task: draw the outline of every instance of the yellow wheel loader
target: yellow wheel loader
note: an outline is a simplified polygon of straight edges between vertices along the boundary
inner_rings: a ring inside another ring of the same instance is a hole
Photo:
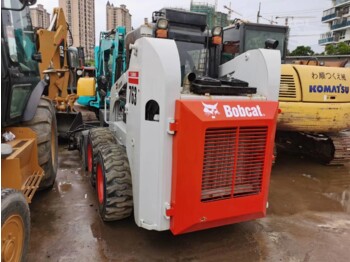
[[[39,188],[43,189],[52,187],[55,181],[57,170],[57,148],[57,126],[54,107],[50,99],[42,97],[44,90],[48,84],[45,79],[40,80],[39,66],[40,54],[36,52],[34,37],[35,33],[28,17],[30,16],[28,6],[35,3],[35,1],[23,0],[2,0],[1,13],[2,26],[1,35],[1,133],[2,137],[1,152],[1,253],[2,261],[26,261],[26,254],[29,246],[30,218],[28,205]]]
[[[66,137],[68,131],[73,130],[82,124],[82,115],[74,109],[74,104],[78,97],[76,93],[77,73],[83,65],[78,61],[80,61],[77,48],[72,47],[68,47],[67,40],[69,29],[62,8],[53,8],[52,17],[49,28],[45,29],[40,29],[36,31],[36,43],[38,51],[41,55],[41,62],[39,63],[40,75],[42,80],[45,76],[49,78],[49,84],[44,93],[47,97],[53,101],[56,109],[56,116],[58,124],[58,132],[60,137]],[[80,53],[84,50],[81,48]]]
[[[250,23],[245,21],[236,20],[234,24],[224,29],[224,37],[223,58],[229,60],[238,54],[256,48],[263,47],[267,43],[266,47],[280,50],[283,63],[281,67],[281,83],[279,95],[279,107],[281,111],[279,115],[276,136],[276,146],[280,149],[314,158],[325,164],[337,165],[350,162],[350,132],[346,131],[350,129],[350,96],[349,92],[350,80],[350,68],[343,67],[347,61],[336,61],[332,63],[316,60],[310,57],[309,61],[300,61],[295,64],[285,64],[289,27],[272,25]],[[278,41],[265,41],[272,38]]]

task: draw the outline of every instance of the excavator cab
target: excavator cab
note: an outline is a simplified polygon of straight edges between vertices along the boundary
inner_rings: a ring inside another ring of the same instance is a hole
[[[124,41],[126,30],[122,25],[109,31],[104,31],[100,32],[100,37],[99,46],[95,46],[95,70],[92,68],[84,68],[82,74],[84,75],[79,80],[77,93],[79,97],[77,101],[79,105],[88,106],[97,109],[102,109],[104,106],[105,97],[109,96],[111,88],[116,81],[126,70],[126,57]],[[91,76],[92,72],[96,75]],[[106,101],[107,105],[108,101]]]

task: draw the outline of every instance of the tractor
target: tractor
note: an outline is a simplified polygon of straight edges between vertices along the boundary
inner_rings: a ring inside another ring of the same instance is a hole
[[[35,4],[36,1],[24,0],[15,0],[7,1],[3,0],[1,9],[2,16],[1,35],[2,46],[1,51],[1,132],[2,136],[1,153],[1,251],[2,261],[26,261],[26,256],[29,244],[30,230],[30,220],[29,205],[37,190],[52,188],[56,178],[58,162],[57,126],[54,106],[51,100],[42,96],[48,85],[47,77],[40,78],[39,64],[42,60],[41,54],[37,51],[35,41],[35,34],[30,20],[29,5]]]

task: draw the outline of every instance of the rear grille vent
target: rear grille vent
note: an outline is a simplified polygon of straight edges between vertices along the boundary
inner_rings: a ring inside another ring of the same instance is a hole
[[[267,127],[236,127],[238,128],[215,129],[207,129],[205,137],[205,142],[203,166],[201,201],[204,202],[215,201],[258,194],[261,190],[264,164],[267,133]]]
[[[258,193],[261,191],[262,179],[265,155],[267,132],[267,128],[255,127],[257,128],[240,128],[240,135],[238,145],[238,149],[235,179],[234,193],[234,197],[244,196]]]
[[[204,156],[202,180],[202,191],[201,200],[204,201],[219,199],[231,198],[232,192],[233,178],[235,153],[235,146],[237,138],[237,128],[233,128],[231,129],[209,129],[206,131],[205,140]]]
[[[281,75],[281,80],[280,84],[279,97],[282,98],[296,98],[296,88],[294,79],[293,75]]]

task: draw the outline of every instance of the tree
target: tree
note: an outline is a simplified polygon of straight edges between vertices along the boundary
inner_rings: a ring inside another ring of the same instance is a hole
[[[328,55],[334,55],[336,53],[336,49],[335,45],[331,44],[327,44],[329,45],[326,45],[325,49],[325,53]]]
[[[92,60],[90,59],[85,61],[85,66],[95,66],[95,60]]]
[[[335,45],[331,44],[326,45],[325,50],[326,54],[329,55],[341,55],[350,54],[350,46],[343,42],[340,42]]]
[[[310,46],[297,46],[295,50],[293,50],[290,54],[290,56],[310,56],[314,55],[314,51],[312,50]]]

